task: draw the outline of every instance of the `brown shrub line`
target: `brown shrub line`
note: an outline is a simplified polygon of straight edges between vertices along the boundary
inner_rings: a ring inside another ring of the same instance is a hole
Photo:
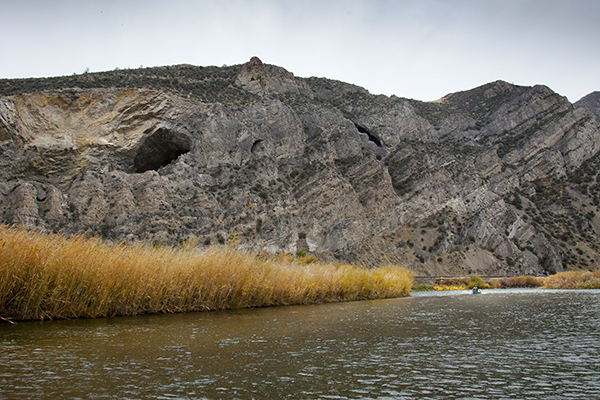
[[[489,289],[490,285],[487,283],[480,277],[476,275],[472,275],[467,277],[440,278],[435,279],[434,287],[441,288],[439,289],[443,290],[447,288],[460,289],[471,289],[476,286],[481,289]]]
[[[541,287],[544,282],[544,278],[538,278],[530,275],[528,276],[506,277],[502,278],[493,278],[488,281],[491,287],[496,289],[509,288],[520,288],[537,287]]]
[[[543,288],[554,289],[600,289],[600,270],[594,271],[572,271],[560,272],[554,275],[547,277],[544,282]]]
[[[560,272],[547,277],[536,277],[531,275],[499,278],[492,278],[485,282],[479,277],[475,275],[470,277],[456,278],[444,278],[436,280],[436,285],[441,286],[463,286],[466,288],[471,288],[476,285],[481,288],[491,288],[495,289],[514,288],[526,288],[571,289],[600,289],[600,270],[594,271],[572,271]]]

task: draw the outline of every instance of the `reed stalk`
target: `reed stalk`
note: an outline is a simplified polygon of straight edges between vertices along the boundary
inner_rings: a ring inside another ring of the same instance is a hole
[[[540,278],[529,275],[527,276],[506,277],[502,278],[494,278],[490,279],[490,283],[491,287],[496,289],[511,288],[528,288],[541,287],[544,283],[544,278]]]
[[[97,238],[73,237],[29,231],[25,229],[0,226],[0,318],[14,320],[35,320],[73,318],[88,318],[273,306],[400,297],[409,295],[413,276],[403,267],[391,265],[370,269],[334,263],[326,264],[318,262],[300,263],[281,257],[263,257],[235,250],[230,247],[212,247],[205,251],[136,245],[106,243]]]
[[[600,270],[594,271],[570,271],[557,273],[546,278],[543,285],[543,288],[556,289],[600,289]]]

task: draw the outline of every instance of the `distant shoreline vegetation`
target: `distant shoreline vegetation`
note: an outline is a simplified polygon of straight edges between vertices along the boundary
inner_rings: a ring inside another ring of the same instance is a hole
[[[600,289],[600,270],[596,270],[594,271],[568,271],[555,274],[545,279],[544,284],[544,288],[553,289]]]
[[[295,258],[285,253],[279,256],[261,256],[238,251],[231,246],[214,247],[202,252],[190,246],[178,249],[145,245],[109,244],[97,238],[80,236],[70,237],[4,226],[0,226],[0,317],[3,321],[89,318],[232,309],[402,297],[409,296],[413,278],[409,271],[399,266],[391,265],[370,269],[336,263],[325,264],[308,257]]]
[[[547,277],[522,276],[498,278],[492,278],[487,281],[476,275],[468,277],[442,278],[436,279],[434,285],[420,284],[413,284],[412,291],[439,290],[462,290],[471,289],[476,286],[482,289],[528,288],[555,289],[600,289],[600,270],[595,271],[570,271],[560,272]]]

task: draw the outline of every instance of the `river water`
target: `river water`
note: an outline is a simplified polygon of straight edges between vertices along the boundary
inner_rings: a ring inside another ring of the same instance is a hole
[[[23,322],[15,326],[5,323],[0,324],[0,398],[167,399],[589,399],[600,398],[600,290],[561,291],[553,290],[489,290],[480,295],[472,295],[465,291],[414,293],[412,298],[305,306],[107,319],[35,322]]]

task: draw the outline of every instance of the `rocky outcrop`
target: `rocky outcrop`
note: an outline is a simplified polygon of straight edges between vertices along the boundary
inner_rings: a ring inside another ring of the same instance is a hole
[[[574,104],[575,107],[584,107],[590,110],[595,117],[600,120],[600,91],[596,91],[589,94],[585,96]]]
[[[252,57],[250,61],[242,66],[235,80],[235,85],[247,91],[258,95],[291,93],[302,94],[312,98],[312,93],[309,87],[304,81],[295,79],[294,75],[281,67],[263,64],[261,60],[257,57]]]
[[[587,107],[575,107],[545,86],[521,87],[498,81],[428,103],[394,97],[375,96],[356,86],[320,78],[299,78],[279,67],[266,65],[255,57],[245,65],[207,71],[188,66],[148,71],[134,71],[116,86],[135,82],[135,87],[82,87],[75,77],[65,88],[14,94],[18,81],[0,82],[0,88],[10,86],[12,95],[0,97],[0,208],[3,222],[68,233],[88,232],[112,240],[143,241],[174,245],[186,242],[202,247],[226,242],[234,232],[241,248],[258,252],[307,251],[322,259],[358,262],[369,266],[391,261],[405,264],[417,274],[537,274],[599,264],[596,170],[600,141],[600,124]],[[143,86],[141,76],[161,77],[159,71],[179,78],[160,78],[171,85],[159,90]],[[205,94],[194,96],[205,83],[224,89],[213,97],[222,101],[207,101]],[[106,82],[109,75],[93,75],[84,82]]]

